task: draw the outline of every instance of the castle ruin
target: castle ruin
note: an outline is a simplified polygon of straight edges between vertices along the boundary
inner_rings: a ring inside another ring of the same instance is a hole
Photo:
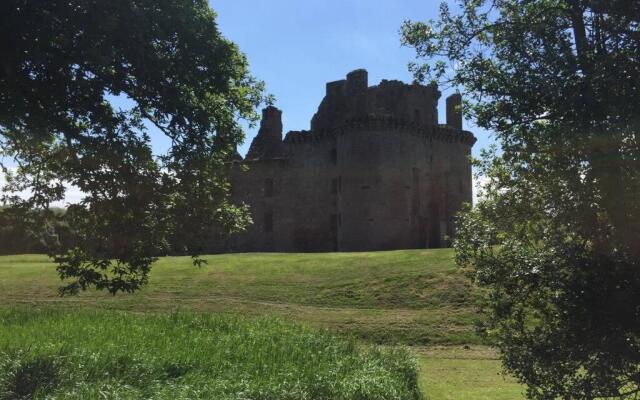
[[[472,202],[472,183],[469,156],[476,140],[473,134],[462,129],[461,95],[455,94],[446,99],[446,124],[439,124],[437,106],[441,94],[435,85],[406,84],[396,80],[383,80],[379,85],[368,87],[368,71],[360,69],[349,73],[346,79],[327,83],[325,96],[311,122],[311,131],[289,131],[283,139],[282,132],[281,111],[271,106],[264,109],[259,132],[254,139],[244,160],[239,157],[232,168],[231,181],[234,201],[249,204],[254,223],[245,232],[226,238],[220,250],[241,252],[256,251],[298,252],[359,251],[441,247],[447,245],[446,238],[454,233],[454,216],[464,202]]]

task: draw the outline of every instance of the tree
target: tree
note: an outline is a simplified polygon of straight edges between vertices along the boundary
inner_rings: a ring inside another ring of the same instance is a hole
[[[18,166],[15,170],[4,169],[8,176],[4,199],[14,213],[20,211],[23,224],[39,234],[56,261],[60,276],[67,281],[61,293],[73,293],[93,287],[114,293],[138,289],[147,282],[149,270],[156,257],[174,247],[196,255],[201,247],[213,237],[240,229],[249,222],[246,206],[231,204],[224,164],[235,152],[236,144],[244,137],[238,121],[256,121],[255,107],[263,100],[263,84],[249,75],[247,61],[234,44],[223,37],[216,26],[215,15],[204,0],[74,0],[56,1],[8,0],[0,4],[0,143],[2,152]],[[51,223],[54,218],[51,203],[63,199],[67,185],[76,185],[86,196],[79,204],[71,205],[63,216],[70,231],[72,245],[61,244]],[[172,142],[166,154],[154,155],[148,125],[153,126]],[[113,109],[113,97],[125,99],[133,105],[125,109]],[[12,193],[30,191],[30,197],[24,200]]]
[[[25,253],[45,253],[47,250],[46,244],[41,242],[38,237],[33,235],[28,228],[23,222],[23,214],[20,209],[5,208],[0,205],[0,255],[9,255]],[[52,214],[49,220],[54,231],[57,239],[63,245],[71,246],[72,244],[68,242],[68,234],[69,230],[68,226],[64,224],[64,209],[54,208],[50,210]]]
[[[529,399],[640,398],[640,2],[629,0],[459,0],[460,13],[454,13],[443,3],[438,21],[404,23],[402,31],[404,44],[415,47],[418,60],[409,66],[418,80],[433,80],[461,88],[468,94],[464,112],[482,127],[493,130],[502,150],[485,151],[476,165],[487,181],[480,202],[460,215],[455,243],[457,263],[471,268],[474,281],[488,289],[484,306],[488,318],[480,330],[493,338],[502,352],[504,367],[527,385]]]

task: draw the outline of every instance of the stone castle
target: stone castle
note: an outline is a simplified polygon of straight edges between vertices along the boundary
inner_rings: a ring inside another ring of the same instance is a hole
[[[454,216],[464,202],[472,202],[472,183],[469,156],[476,140],[473,134],[462,129],[461,95],[455,94],[446,99],[446,124],[439,124],[437,106],[441,94],[435,85],[406,84],[396,80],[383,80],[379,85],[368,87],[368,71],[360,69],[349,73],[346,79],[327,83],[325,96],[311,122],[311,131],[289,131],[283,141],[281,111],[271,106],[264,109],[260,129],[243,161],[239,156],[232,169],[231,182],[234,200],[249,204],[254,222],[247,231],[230,237],[220,244],[220,251],[268,251],[291,252],[357,251],[443,247],[454,231]]]

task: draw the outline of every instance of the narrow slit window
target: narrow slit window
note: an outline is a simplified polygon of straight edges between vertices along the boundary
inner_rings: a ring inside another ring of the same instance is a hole
[[[332,178],[331,189],[331,193],[335,195],[336,194],[338,193],[338,187],[339,189],[338,180],[339,179],[335,178],[333,180]]]
[[[333,148],[330,153],[331,160],[334,165],[337,164],[337,149],[335,148]]]
[[[264,213],[264,232],[269,233],[273,232],[273,213],[269,211]]]
[[[330,220],[330,228],[333,233],[337,232],[339,226],[339,222],[338,215],[336,214],[332,214]]]
[[[273,197],[274,190],[274,186],[273,179],[271,178],[266,178],[264,184],[264,196],[267,197]]]

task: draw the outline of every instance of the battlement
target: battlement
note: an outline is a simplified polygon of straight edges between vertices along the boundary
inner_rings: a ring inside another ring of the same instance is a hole
[[[433,83],[428,85],[424,85],[417,83],[408,84],[399,80],[391,80],[383,79],[378,85],[372,86],[369,89],[379,89],[385,91],[403,91],[406,93],[418,94],[430,97],[437,100],[441,97],[441,93],[439,92],[437,84]]]
[[[368,72],[364,69],[358,69],[348,73],[345,79],[328,82],[326,84],[326,97],[347,96],[352,96],[364,93],[368,91],[376,92],[380,90],[384,92],[392,91],[419,94],[437,99],[439,99],[441,94],[438,89],[436,84],[424,85],[416,83],[408,84],[399,80],[391,80],[383,79],[378,85],[368,86]]]
[[[341,80],[330,82],[326,83],[326,96],[330,96],[332,97],[344,95],[346,84],[346,80]]]
[[[416,83],[408,84],[398,80],[383,80],[377,85],[368,87],[368,72],[364,69],[358,69],[348,73],[345,79],[326,83],[326,94],[311,122],[311,129],[307,131],[289,131],[282,141],[282,111],[272,106],[263,109],[260,131],[253,141],[246,159],[263,159],[282,156],[283,152],[282,144],[298,144],[323,141],[351,131],[365,130],[374,131],[385,131],[393,133],[405,133],[430,139],[451,142],[458,142],[473,145],[475,138],[471,133],[462,130],[461,94],[450,95],[446,100],[447,124],[439,124],[437,105],[441,94],[436,84],[424,85]]]
[[[382,80],[378,85],[368,86],[368,72],[363,69],[357,69],[347,74],[346,79],[330,82],[326,86],[326,94],[311,122],[311,130],[331,129],[340,125],[349,120],[372,114],[393,116],[399,119],[415,122],[420,125],[437,125],[438,121],[437,110],[437,102],[441,95],[436,85],[407,84],[397,80]]]
[[[395,118],[391,116],[381,116],[372,115],[364,117],[346,121],[343,125],[332,129],[328,129],[317,131],[290,131],[285,135],[284,143],[291,144],[300,144],[325,141],[350,132],[363,131],[368,131],[372,132],[381,131],[391,132],[395,134],[408,134],[421,137],[427,140],[436,140],[449,143],[458,142],[471,146],[476,142],[476,138],[471,132],[459,130],[448,125],[428,126],[420,126],[414,121],[408,121]]]

